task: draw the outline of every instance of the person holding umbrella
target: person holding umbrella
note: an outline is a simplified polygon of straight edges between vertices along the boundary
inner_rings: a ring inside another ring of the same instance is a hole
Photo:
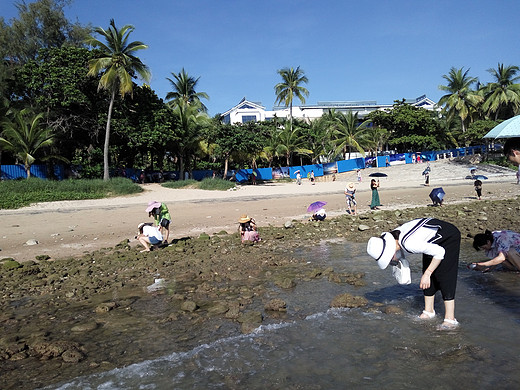
[[[326,214],[325,209],[322,207],[327,204],[327,202],[321,201],[318,201],[311,203],[307,209],[308,212],[312,212],[313,214],[310,219],[312,221],[322,221],[326,218]]]
[[[370,238],[367,245],[367,253],[376,260],[379,267],[384,269],[391,265],[398,265],[399,261],[404,258],[406,253],[422,254],[422,274],[419,287],[423,290],[425,304],[424,309],[419,318],[424,319],[431,319],[435,318],[434,301],[436,292],[440,290],[444,301],[445,310],[444,321],[437,329],[442,330],[448,330],[456,328],[459,324],[454,315],[459,256],[461,239],[461,233],[455,226],[445,221],[431,218],[422,218],[407,222],[390,232],[385,232],[379,237]]]
[[[380,200],[378,192],[378,189],[380,185],[379,180],[371,179],[370,187],[372,192],[372,196],[370,208],[372,210],[379,210],[378,206],[381,206]]]

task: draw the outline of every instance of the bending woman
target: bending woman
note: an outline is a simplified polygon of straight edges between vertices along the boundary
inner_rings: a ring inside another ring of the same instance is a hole
[[[423,218],[410,221],[398,227],[393,231],[384,233],[379,237],[373,237],[368,241],[367,253],[376,260],[381,269],[387,268],[389,264],[397,264],[398,260],[405,257],[405,253],[423,254],[422,267],[423,274],[420,281],[420,288],[423,289],[425,304],[425,308],[420,316],[421,319],[431,319],[435,317],[434,300],[436,292],[441,291],[445,306],[444,322],[437,328],[441,330],[456,328],[459,324],[455,318],[454,313],[461,235],[459,230],[453,224],[437,219]]]
[[[485,233],[475,234],[473,246],[476,250],[485,250],[487,256],[491,258],[489,261],[473,263],[475,269],[485,272],[490,270],[500,264],[510,270],[516,271],[520,271],[520,234],[510,230],[496,231],[492,231],[486,230]]]

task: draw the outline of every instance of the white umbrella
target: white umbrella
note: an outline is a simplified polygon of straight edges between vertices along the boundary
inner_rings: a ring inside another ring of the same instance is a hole
[[[490,138],[494,139],[501,138],[505,138],[520,137],[520,114],[503,122],[496,126],[486,134],[483,138]]]

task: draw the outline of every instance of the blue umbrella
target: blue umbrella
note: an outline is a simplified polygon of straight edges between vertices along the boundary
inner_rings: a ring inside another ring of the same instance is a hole
[[[325,205],[327,204],[327,202],[321,201],[317,201],[310,204],[307,209],[308,212],[314,212],[320,209]]]
[[[432,189],[429,195],[430,199],[435,203],[441,203],[445,193],[442,187]]]
[[[518,115],[505,121],[496,126],[486,134],[483,138],[491,138],[495,139],[500,138],[505,138],[520,137],[520,115]]]

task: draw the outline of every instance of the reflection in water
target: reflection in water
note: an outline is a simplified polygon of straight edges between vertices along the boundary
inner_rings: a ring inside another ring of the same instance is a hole
[[[315,389],[376,388],[394,389],[411,388],[487,388],[520,389],[520,376],[518,369],[520,319],[519,274],[500,272],[484,274],[466,270],[464,266],[473,254],[463,252],[459,277],[456,314],[462,326],[455,332],[437,332],[434,327],[442,321],[443,306],[441,299],[437,299],[436,310],[441,314],[431,321],[419,321],[416,316],[422,311],[423,299],[419,286],[420,258],[411,258],[412,285],[398,286],[388,270],[380,270],[365,253],[363,244],[319,245],[305,252],[311,266],[331,266],[338,272],[364,272],[367,284],[362,287],[331,283],[324,279],[299,283],[291,291],[280,291],[278,297],[287,301],[290,310],[301,315],[296,321],[262,327],[252,334],[220,340],[210,345],[203,345],[186,353],[174,353],[163,358],[76,380],[60,388],[65,389],[168,389],[173,388],[224,389]],[[334,296],[346,292],[367,297],[371,303],[371,310],[355,309],[329,309],[328,305]],[[390,304],[400,307],[405,315],[390,315],[377,308]]]

